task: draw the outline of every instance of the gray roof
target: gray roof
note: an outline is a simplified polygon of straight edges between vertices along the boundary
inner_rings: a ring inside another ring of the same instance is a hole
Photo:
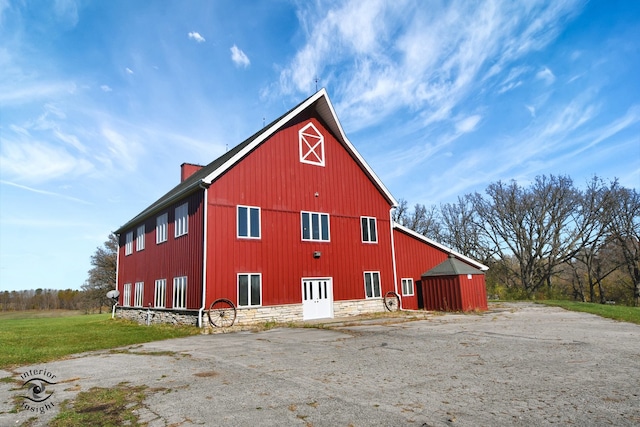
[[[307,109],[316,112],[327,127],[351,155],[391,205],[398,205],[395,199],[346,137],[324,88],[317,92],[260,130],[250,137],[190,176],[114,232],[120,234],[140,222],[166,208],[170,205],[192,193],[208,186],[286,124]]]
[[[469,274],[476,275],[484,274],[484,272],[464,262],[459,260],[452,254],[450,254],[449,258],[430,270],[422,274],[422,277],[448,276],[467,275]]]

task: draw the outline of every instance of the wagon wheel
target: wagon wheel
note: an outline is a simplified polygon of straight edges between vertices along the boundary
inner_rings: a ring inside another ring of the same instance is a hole
[[[208,312],[209,322],[215,327],[223,328],[232,326],[236,319],[236,307],[230,300],[221,298],[216,300],[212,303]]]
[[[398,295],[398,294],[393,291],[390,291],[385,294],[384,298],[384,302],[385,308],[389,311],[398,311],[400,308],[400,299]]]

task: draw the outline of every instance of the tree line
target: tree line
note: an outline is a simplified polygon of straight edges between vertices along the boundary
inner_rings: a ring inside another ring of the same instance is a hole
[[[106,296],[107,292],[115,288],[116,278],[118,241],[114,234],[110,234],[108,240],[100,247],[96,248],[96,252],[91,257],[91,268],[88,273],[88,277],[79,290],[68,289],[64,290],[42,289],[15,291],[6,291],[0,292],[0,311],[31,310],[53,310],[57,309],[76,310],[81,310],[86,313],[97,312],[101,313],[113,304]]]
[[[611,302],[640,306],[640,194],[634,189],[623,188],[616,179],[608,182],[595,176],[582,189],[575,186],[571,178],[567,176],[539,176],[528,186],[519,185],[516,181],[499,181],[489,185],[483,195],[477,192],[458,197],[456,202],[427,207],[418,203],[411,210],[406,200],[401,199],[393,217],[397,222],[482,263],[490,268],[486,276],[488,294],[504,298],[572,298],[576,300],[602,303]]]

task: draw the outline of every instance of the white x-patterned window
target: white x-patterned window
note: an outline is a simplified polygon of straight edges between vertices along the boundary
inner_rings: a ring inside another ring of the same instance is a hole
[[[325,166],[324,140],[323,136],[311,122],[299,130],[300,161],[304,163],[321,166]]]

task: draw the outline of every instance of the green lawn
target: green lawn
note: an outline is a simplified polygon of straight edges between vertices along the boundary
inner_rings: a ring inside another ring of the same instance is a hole
[[[640,324],[640,307],[635,307],[590,303],[556,300],[537,301],[543,304],[552,306],[561,307],[568,310],[574,311],[585,312],[616,320]]]
[[[18,315],[0,315],[0,368],[44,362],[58,359],[71,354],[95,350],[106,349],[134,344],[198,334],[200,330],[194,327],[178,327],[166,325],[157,325],[147,326],[135,324],[127,321],[111,319],[110,314],[86,315],[74,315],[59,317],[40,317],[32,316],[28,318]]]

